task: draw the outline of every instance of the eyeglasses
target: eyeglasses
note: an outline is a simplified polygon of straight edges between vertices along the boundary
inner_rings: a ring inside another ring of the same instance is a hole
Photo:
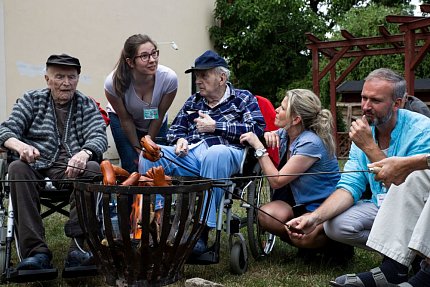
[[[134,57],[134,59],[138,58],[138,57],[144,62],[148,61],[150,58],[151,56],[154,60],[158,59],[159,55],[159,50],[155,50],[153,51],[149,54],[147,53],[143,53],[139,55]]]

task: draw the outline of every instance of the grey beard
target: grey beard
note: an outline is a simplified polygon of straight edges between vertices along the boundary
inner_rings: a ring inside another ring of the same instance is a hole
[[[372,123],[369,123],[374,126],[380,126],[386,123],[392,118],[393,114],[393,110],[391,108],[389,112],[386,116],[383,116],[385,117],[379,119],[377,118],[376,117]]]

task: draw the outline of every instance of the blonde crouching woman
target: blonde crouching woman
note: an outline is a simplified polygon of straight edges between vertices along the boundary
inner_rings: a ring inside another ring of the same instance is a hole
[[[287,91],[282,103],[276,110],[275,125],[280,129],[273,132],[266,132],[264,136],[267,147],[279,147],[281,161],[278,169],[269,158],[264,145],[254,133],[243,134],[240,139],[242,143],[247,143],[255,149],[259,163],[271,186],[275,191],[271,202],[261,207],[263,211],[278,219],[278,221],[262,212],[258,212],[258,220],[263,229],[278,236],[283,240],[299,248],[314,249],[324,247],[330,240],[326,236],[322,225],[317,227],[314,231],[298,241],[290,238],[284,223],[303,214],[314,210],[333,192],[340,177],[338,163],[335,154],[335,142],[333,136],[333,119],[329,110],[322,109],[320,100],[312,91],[304,89],[296,89]],[[331,173],[318,173],[320,172],[333,172]]]

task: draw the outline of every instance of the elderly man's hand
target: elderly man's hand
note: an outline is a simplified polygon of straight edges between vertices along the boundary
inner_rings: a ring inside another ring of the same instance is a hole
[[[11,137],[4,142],[4,146],[8,149],[17,152],[19,155],[21,160],[28,163],[32,163],[36,161],[40,156],[40,153],[38,149],[33,146],[27,144],[16,138]]]
[[[34,147],[29,145],[24,144],[19,150],[20,159],[28,163],[32,163],[36,161],[40,156],[40,153],[37,148]]]
[[[367,121],[365,116],[363,115],[364,116],[360,119],[355,120],[357,121],[352,122],[350,129],[349,134],[350,139],[362,150],[364,151],[365,149],[376,145],[376,144],[372,136],[371,128],[370,127]]]
[[[199,117],[193,120],[196,124],[196,128],[199,133],[213,133],[215,130],[216,126],[216,122],[210,116],[206,114],[201,111],[199,111]]]
[[[68,163],[68,167],[66,169],[65,173],[68,178],[76,178],[79,174],[83,172],[86,167],[86,164],[89,159],[89,155],[85,152],[84,151],[80,151],[71,158]]]
[[[187,140],[183,138],[179,138],[177,141],[175,150],[175,154],[180,156],[182,157],[187,155],[189,151],[188,146],[188,142]]]

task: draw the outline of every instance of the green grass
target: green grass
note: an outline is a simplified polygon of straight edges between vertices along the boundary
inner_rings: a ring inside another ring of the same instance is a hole
[[[230,257],[228,247],[228,239],[226,234],[222,233],[220,262],[217,264],[201,266],[197,265],[186,265],[183,271],[183,279],[169,286],[183,286],[186,279],[198,277],[228,286],[284,286],[305,287],[328,286],[328,281],[342,274],[363,271],[379,265],[380,256],[375,253],[356,248],[356,254],[351,262],[345,266],[336,266],[320,260],[316,260],[311,263],[306,263],[301,259],[296,258],[296,249],[278,240],[271,254],[263,260],[255,261],[249,253],[248,271],[243,275],[235,275],[230,272]],[[66,217],[55,214],[44,220],[47,232],[48,243],[54,255],[53,264],[59,271],[59,278],[55,280],[20,284],[7,284],[9,286],[106,286],[103,276],[89,277],[71,280],[60,278],[69,243],[69,239],[65,237],[63,227]],[[240,231],[245,235],[246,229]]]
[[[221,241],[220,263],[211,265],[185,265],[183,272],[183,279],[169,286],[175,287],[184,286],[185,280],[190,278],[199,277],[231,287],[253,286],[251,287],[276,286],[309,287],[328,286],[329,281],[342,274],[359,272],[367,270],[379,265],[381,258],[378,254],[356,248],[354,258],[345,266],[333,265],[319,259],[307,264],[301,259],[296,257],[297,249],[277,239],[275,247],[270,255],[262,260],[256,262],[248,250],[248,271],[242,275],[235,275],[230,272],[230,254],[228,248],[228,237],[223,231]],[[7,284],[9,286],[106,286],[103,276],[85,277],[78,279],[61,279],[61,272],[70,241],[64,234],[64,224],[67,218],[57,213],[44,220],[47,234],[48,244],[53,253],[53,263],[60,273],[57,280],[19,284]],[[240,202],[236,200],[233,209],[234,213],[244,216],[244,209],[238,207]],[[246,228],[240,231],[246,237]],[[344,163],[340,162],[341,169]]]

